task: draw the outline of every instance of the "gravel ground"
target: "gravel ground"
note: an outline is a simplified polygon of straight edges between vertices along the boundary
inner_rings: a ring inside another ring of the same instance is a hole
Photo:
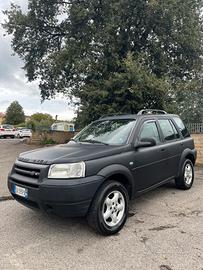
[[[0,270],[11,270],[15,269],[26,270],[79,269],[113,269],[164,270],[203,270],[203,169],[199,168],[196,171],[195,183],[192,189],[188,191],[184,191],[176,190],[173,183],[167,185],[159,188],[135,200],[130,203],[130,213],[128,221],[123,229],[119,234],[109,237],[103,237],[96,234],[89,228],[84,219],[64,219],[53,216],[48,216],[44,215],[40,212],[35,212],[22,206],[13,200],[0,201]],[[1,186],[15,157],[15,153],[26,150],[30,147],[21,144],[12,145],[12,156],[10,152],[11,148],[6,147],[0,151],[3,158],[3,164],[1,157],[0,164],[3,169],[3,179],[1,179]],[[0,143],[0,150],[2,146]]]

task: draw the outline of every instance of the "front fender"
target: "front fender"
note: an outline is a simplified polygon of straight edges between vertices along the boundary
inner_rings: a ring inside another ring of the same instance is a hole
[[[130,197],[132,197],[135,193],[135,185],[133,176],[130,170],[126,167],[120,164],[112,164],[114,165],[110,165],[104,168],[98,172],[98,175],[102,176],[106,179],[111,177],[112,176],[116,174],[119,174],[124,175],[128,182],[131,188],[131,192]]]

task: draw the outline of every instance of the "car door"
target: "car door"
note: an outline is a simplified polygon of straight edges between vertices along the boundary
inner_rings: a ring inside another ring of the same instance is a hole
[[[150,120],[146,120],[141,124],[139,128],[138,137],[136,141],[139,141],[145,138],[153,138],[156,142],[156,146],[144,147],[135,149],[134,156],[134,174],[137,190],[137,191],[141,191],[150,187],[157,184],[165,179],[165,175],[164,171],[166,166],[166,155],[165,150],[159,130],[155,119]]]
[[[158,119],[158,123],[164,140],[164,145],[166,156],[167,162],[165,170],[165,178],[169,178],[173,177],[177,174],[180,158],[182,151],[183,145],[182,147],[182,142],[180,134],[171,119],[161,118],[163,119]]]

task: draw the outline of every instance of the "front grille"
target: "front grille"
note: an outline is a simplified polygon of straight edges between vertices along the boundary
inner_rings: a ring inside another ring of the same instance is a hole
[[[21,166],[16,164],[14,168],[15,173],[21,175],[26,176],[30,178],[39,179],[40,175],[40,169],[34,168],[30,168]]]
[[[35,188],[39,188],[39,185],[36,183],[32,183],[18,180],[12,177],[11,176],[12,181],[16,184],[20,184],[21,185],[28,188],[28,187]]]

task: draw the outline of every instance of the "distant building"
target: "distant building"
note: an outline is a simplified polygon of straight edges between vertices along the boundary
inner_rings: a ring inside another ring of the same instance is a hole
[[[75,127],[73,123],[67,122],[56,122],[52,124],[51,129],[51,130],[56,131],[70,131],[74,132],[75,131]]]
[[[0,123],[1,125],[5,117],[5,114],[1,112],[0,113]]]

